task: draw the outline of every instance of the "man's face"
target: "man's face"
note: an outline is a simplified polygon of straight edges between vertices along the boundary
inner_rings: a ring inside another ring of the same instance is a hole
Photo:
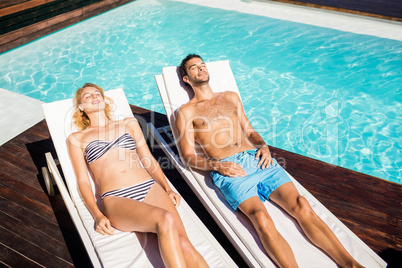
[[[183,80],[191,85],[196,85],[209,82],[209,74],[205,64],[202,60],[202,59],[196,57],[191,59],[187,62],[185,66],[186,66],[187,75],[183,77]]]

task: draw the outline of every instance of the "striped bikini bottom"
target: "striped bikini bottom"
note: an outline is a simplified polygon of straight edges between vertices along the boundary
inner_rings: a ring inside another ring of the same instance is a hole
[[[130,198],[141,202],[144,200],[149,190],[153,185],[156,181],[154,179],[150,179],[148,180],[143,182],[135,185],[120,189],[109,191],[102,194],[101,199],[102,199],[107,196],[113,196]]]

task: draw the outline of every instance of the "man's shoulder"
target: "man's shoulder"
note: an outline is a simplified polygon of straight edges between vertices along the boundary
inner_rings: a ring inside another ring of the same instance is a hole
[[[177,113],[188,114],[193,112],[194,110],[195,104],[190,101],[186,103],[181,105],[177,110]]]
[[[228,90],[228,91],[221,92],[223,93],[221,94],[227,97],[236,98],[239,96],[236,92]]]
[[[221,97],[229,100],[233,102],[236,102],[240,100],[240,98],[238,94],[236,92],[232,91],[223,91],[225,92],[220,92],[219,98],[220,97]]]
[[[179,110],[184,111],[191,110],[194,106],[194,104],[190,101],[186,103],[181,105],[179,108]]]

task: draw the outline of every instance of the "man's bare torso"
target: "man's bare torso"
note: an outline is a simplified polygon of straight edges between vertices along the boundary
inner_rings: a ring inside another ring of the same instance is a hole
[[[215,93],[213,97],[209,100],[203,101],[191,101],[186,105],[192,116],[190,118],[194,133],[194,139],[197,144],[195,146],[200,145],[207,157],[212,158],[221,159],[243,151],[255,148],[248,140],[241,126],[238,109],[242,109],[231,96],[227,91],[223,93]]]

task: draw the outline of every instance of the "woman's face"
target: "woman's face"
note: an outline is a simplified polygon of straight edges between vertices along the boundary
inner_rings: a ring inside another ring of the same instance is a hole
[[[80,109],[88,113],[88,112],[101,110],[105,108],[105,103],[101,93],[97,88],[93,87],[85,87],[81,93],[81,104],[79,105]]]

